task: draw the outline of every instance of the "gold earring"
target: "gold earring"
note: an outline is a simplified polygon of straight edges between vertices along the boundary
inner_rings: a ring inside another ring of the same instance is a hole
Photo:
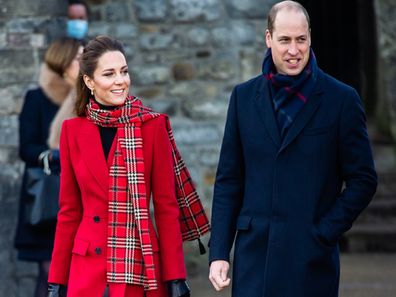
[[[94,89],[91,89],[91,94],[93,97],[94,93]]]

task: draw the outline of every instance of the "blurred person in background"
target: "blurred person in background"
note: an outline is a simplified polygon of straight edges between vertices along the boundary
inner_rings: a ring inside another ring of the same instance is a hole
[[[86,45],[80,61],[80,75],[77,86],[76,118],[64,121],[60,140],[61,162],[60,210],[58,216],[54,247],[48,280],[50,297],[79,297],[83,296],[98,297],[108,294],[112,297],[190,297],[187,284],[182,242],[185,234],[206,232],[210,227],[188,172],[176,148],[168,118],[165,114],[156,113],[143,105],[139,99],[128,94],[131,81],[123,47],[119,41],[107,36],[98,36]],[[183,217],[179,201],[192,198],[192,204],[184,200],[183,204],[188,205],[188,212],[197,214],[190,220]],[[149,210],[151,199],[154,207],[155,227]],[[194,222],[186,227],[187,222]]]
[[[53,244],[56,221],[43,225],[35,226],[30,225],[26,219],[26,203],[34,198],[26,192],[26,169],[32,167],[41,167],[40,155],[49,149],[50,167],[52,171],[59,172],[59,145],[60,123],[56,124],[54,119],[67,118],[73,117],[73,105],[69,104],[69,108],[62,107],[65,101],[75,101],[75,86],[79,71],[79,64],[78,60],[82,52],[83,48],[79,41],[69,38],[62,38],[52,43],[46,51],[43,64],[41,67],[38,82],[38,88],[27,92],[19,119],[19,155],[26,165],[23,177],[19,207],[17,228],[15,238],[15,246],[18,251],[18,260],[37,262],[39,270],[34,297],[42,297],[47,295],[47,279]],[[63,111],[63,116],[59,115],[60,107]]]
[[[88,19],[89,21],[89,10],[88,6],[85,1],[79,0],[70,0],[69,2],[67,14],[68,19],[67,22],[67,36],[73,38],[80,40],[85,39],[88,32],[89,26]]]

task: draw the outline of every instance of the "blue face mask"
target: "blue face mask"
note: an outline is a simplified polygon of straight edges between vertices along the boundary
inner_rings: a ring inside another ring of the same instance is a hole
[[[67,36],[73,38],[81,40],[82,39],[85,37],[88,31],[88,23],[86,20],[82,20],[77,19],[73,20],[68,20],[67,23]]]

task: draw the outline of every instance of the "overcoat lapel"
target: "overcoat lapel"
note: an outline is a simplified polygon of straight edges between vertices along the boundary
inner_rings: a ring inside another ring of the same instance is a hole
[[[321,103],[322,99],[320,95],[322,92],[322,87],[321,89],[323,75],[319,70],[317,82],[315,88],[312,93],[309,97],[307,102],[301,110],[297,115],[286,134],[279,152],[283,150],[295,139],[308,123],[317,110]]]
[[[77,142],[84,161],[89,170],[105,193],[107,198],[109,179],[109,170],[105,158],[103,150],[98,127],[94,124],[88,121],[87,121],[82,125]]]
[[[256,110],[259,114],[260,119],[262,120],[265,126],[267,132],[278,149],[281,145],[281,140],[279,131],[271,101],[270,96],[268,85],[266,79],[262,78],[257,89],[256,99],[255,97]]]

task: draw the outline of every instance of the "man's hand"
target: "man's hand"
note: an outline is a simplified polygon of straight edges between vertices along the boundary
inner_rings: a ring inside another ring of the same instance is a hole
[[[227,275],[229,270],[229,264],[227,261],[221,260],[216,260],[212,262],[210,266],[209,279],[216,290],[219,291],[230,285],[230,279]]]

